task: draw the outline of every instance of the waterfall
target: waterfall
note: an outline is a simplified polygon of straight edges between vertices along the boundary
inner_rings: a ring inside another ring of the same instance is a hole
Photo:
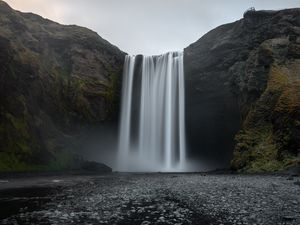
[[[171,52],[158,56],[126,56],[124,65],[122,95],[120,131],[119,138],[119,161],[118,163],[120,171],[183,171],[186,158],[185,127],[185,110],[184,81],[183,52]]]

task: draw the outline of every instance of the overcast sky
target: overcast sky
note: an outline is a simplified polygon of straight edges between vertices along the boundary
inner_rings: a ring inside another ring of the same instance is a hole
[[[146,54],[150,55],[163,53],[169,51],[181,50],[197,40],[205,33],[219,25],[237,20],[241,18],[245,10],[253,6],[257,9],[279,9],[296,7],[300,7],[300,0],[5,0],[12,7],[21,11],[35,13],[47,18],[63,24],[74,24],[87,27],[95,31],[102,37],[129,54]]]

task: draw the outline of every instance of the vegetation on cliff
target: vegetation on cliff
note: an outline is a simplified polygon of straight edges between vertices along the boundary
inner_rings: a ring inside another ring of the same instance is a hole
[[[245,111],[242,130],[235,136],[236,144],[233,159],[231,163],[232,167],[240,171],[255,172],[260,172],[279,171],[292,167],[299,166],[300,162],[299,152],[300,144],[300,129],[299,125],[300,113],[300,76],[299,72],[300,64],[300,58],[292,54],[292,50],[300,46],[299,44],[289,40],[287,37],[268,40],[259,47],[266,49],[269,53],[268,57],[272,58],[268,61],[267,70],[265,74],[267,79],[265,88],[259,98],[251,103]],[[285,52],[284,56],[280,52]],[[245,76],[250,75],[246,72]]]
[[[249,172],[276,171],[299,165],[300,135],[300,9],[288,9],[279,11],[253,11],[245,13],[243,19],[230,24],[223,25],[211,31],[185,49],[185,55],[187,136],[190,149],[208,162],[219,166],[227,166],[231,159],[231,166],[234,170]],[[46,170],[68,168],[76,158],[71,154],[74,147],[86,129],[110,120],[116,120],[118,116],[120,84],[124,53],[88,29],[72,25],[64,26],[30,13],[21,13],[10,8],[7,4],[0,0],[0,171]]]
[[[119,102],[120,79],[123,63],[124,53],[103,39],[94,32],[85,28],[71,25],[61,25],[30,13],[23,13],[13,10],[5,2],[0,1],[0,123],[0,171],[15,171],[61,169],[69,167],[74,160],[72,155],[73,145],[80,136],[83,130],[105,121],[117,119]]]
[[[208,33],[185,49],[185,68],[187,101],[187,120],[188,142],[192,151],[198,151],[200,160],[206,160],[210,163],[226,167],[231,162],[231,166],[234,170],[249,172],[276,171],[299,165],[300,137],[299,119],[300,115],[299,93],[300,65],[300,9],[286,9],[278,11],[247,11],[242,19],[232,23],[220,26]]]

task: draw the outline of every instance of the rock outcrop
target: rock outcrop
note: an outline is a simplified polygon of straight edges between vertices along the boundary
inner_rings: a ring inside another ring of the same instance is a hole
[[[86,128],[111,120],[117,120],[119,103],[120,81],[125,53],[124,53],[89,29],[72,25],[61,25],[31,13],[23,13],[13,10],[4,2],[0,0],[0,115],[0,171],[57,169],[65,167],[72,159],[72,146]]]
[[[199,154],[210,162],[218,161],[218,165],[227,164],[232,157],[231,165],[233,169],[252,172],[281,170],[291,166],[299,164],[300,138],[300,20],[300,9],[289,9],[278,11],[249,11],[244,14],[244,18],[231,24],[223,25],[209,32],[196,42],[185,49],[185,63],[187,90],[187,111],[188,141],[192,149],[198,148]]]

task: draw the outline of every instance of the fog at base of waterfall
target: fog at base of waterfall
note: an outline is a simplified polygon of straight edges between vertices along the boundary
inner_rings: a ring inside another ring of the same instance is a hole
[[[166,173],[185,173],[196,172],[194,173],[203,172],[207,172],[214,171],[218,166],[213,163],[205,161],[201,161],[200,159],[192,159],[186,158],[183,164],[176,164],[170,168],[167,167],[163,164],[159,162],[155,162],[151,161],[146,158],[143,158],[138,154],[132,151],[128,156],[124,157],[120,153],[118,156],[118,161],[110,164],[112,167],[114,172],[124,172],[147,173],[155,173],[159,172]]]
[[[122,171],[185,171],[187,167],[186,157],[185,122],[185,99],[184,81],[183,52],[170,52],[165,54],[157,56],[126,56],[124,65],[121,110],[121,116],[119,142],[118,163],[117,170]],[[137,57],[143,57],[139,61]]]

